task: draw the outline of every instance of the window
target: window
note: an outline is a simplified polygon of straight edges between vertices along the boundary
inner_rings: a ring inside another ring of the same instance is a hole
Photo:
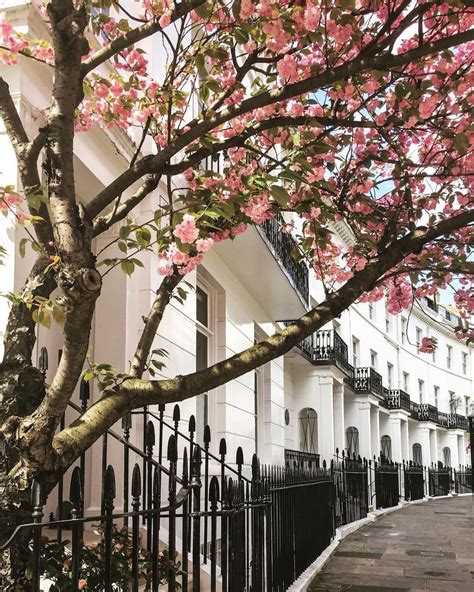
[[[315,410],[311,408],[304,408],[299,412],[300,432],[300,450],[303,452],[316,454],[318,449],[317,414]]]
[[[432,354],[432,362],[435,363],[436,363],[436,348],[435,348]]]
[[[369,306],[369,316],[370,320],[374,321],[375,319],[375,306],[373,302],[370,302],[368,306]]]
[[[468,355],[466,352],[462,352],[462,366],[463,374],[466,375],[467,373],[467,369]]]
[[[465,396],[465,415],[466,417],[469,416],[470,412],[470,398],[469,396]]]
[[[375,370],[377,370],[377,354],[375,351],[371,350],[370,351],[370,363],[371,367]]]
[[[412,448],[413,458],[413,463],[418,465],[422,465],[422,449],[421,444],[417,443],[414,443]]]
[[[416,329],[416,345],[418,348],[421,344],[422,336],[422,331],[418,326]]]
[[[385,313],[385,328],[387,333],[390,333],[391,331],[392,322],[392,318],[390,314],[386,308]]]
[[[359,366],[360,347],[360,343],[358,339],[354,337],[352,339],[352,360],[353,358],[352,365],[355,367]]]
[[[407,337],[407,319],[402,317],[401,320],[401,343],[404,344],[406,343]]]
[[[434,403],[435,407],[438,407],[439,397],[439,387],[437,386],[435,386],[433,387],[434,391]]]
[[[456,399],[455,392],[453,391],[448,391],[449,393],[449,397],[450,413],[456,413],[457,408],[458,404],[458,400]]]
[[[356,427],[351,426],[346,429],[346,443],[347,451],[349,456],[359,456],[359,433]]]
[[[444,447],[443,450],[443,454],[444,464],[446,467],[450,467],[451,465],[451,451],[449,447]]]
[[[407,393],[409,393],[409,373],[405,372],[403,372],[403,390]]]
[[[381,439],[381,461],[386,460],[391,461],[391,440],[390,436],[386,435],[384,435]]]
[[[447,345],[447,368],[450,369],[451,369],[452,359],[452,346]]]
[[[211,341],[213,336],[210,318],[210,294],[201,287],[199,285],[196,289],[196,371],[202,370],[208,367],[210,361]],[[197,397],[196,410],[196,424],[198,437],[202,439],[204,432],[204,427],[209,423],[208,394],[204,393]]]
[[[390,389],[394,388],[393,385],[393,366],[391,363],[387,363],[387,376],[388,388]]]
[[[418,386],[419,402],[422,403],[424,402],[424,381],[422,380],[418,380]]]

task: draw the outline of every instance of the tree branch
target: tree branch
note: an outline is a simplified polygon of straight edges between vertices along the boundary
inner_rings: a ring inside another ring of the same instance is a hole
[[[359,56],[351,61],[304,80],[287,85],[278,90],[266,91],[249,98],[236,105],[227,107],[220,113],[201,122],[193,121],[188,124],[189,130],[181,135],[170,145],[156,155],[148,155],[137,162],[118,177],[89,203],[87,209],[89,216],[94,217],[106,207],[120,194],[146,174],[163,174],[169,160],[191,143],[217,127],[235,118],[267,105],[287,100],[306,93],[315,91],[328,85],[369,70],[397,68],[424,57],[467,42],[474,39],[474,29],[432,42],[398,55],[388,54],[365,58]]]
[[[157,19],[154,19],[146,23],[113,40],[109,45],[101,48],[84,61],[82,65],[81,72],[82,77],[84,77],[98,66],[122,51],[156,33],[162,30]],[[187,14],[204,3],[206,0],[184,0],[176,5],[171,18],[171,22],[174,22]]]
[[[429,228],[422,227],[391,244],[388,248],[372,259],[362,271],[356,273],[346,284],[330,295],[320,304],[289,326],[246,350],[208,368],[188,375],[160,381],[149,381],[130,378],[124,381],[117,393],[102,398],[89,408],[87,412],[54,438],[53,445],[58,454],[62,456],[66,466],[71,463],[126,412],[146,405],[181,401],[226,383],[286,353],[306,337],[326,324],[341,313],[364,293],[371,290],[377,283],[380,277],[411,254],[421,251],[426,244],[442,236],[474,223],[474,211],[464,211]]]
[[[172,275],[165,277],[156,293],[156,297],[149,313],[145,319],[145,326],[136,349],[131,366],[130,375],[137,378],[141,378],[157,331],[161,322],[164,312],[171,299],[174,290],[183,277],[176,271]]]

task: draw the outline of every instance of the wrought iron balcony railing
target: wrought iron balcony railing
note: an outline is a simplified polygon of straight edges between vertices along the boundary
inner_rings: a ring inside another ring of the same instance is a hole
[[[290,234],[281,231],[281,227],[286,222],[280,214],[271,219],[264,221],[259,227],[270,244],[276,257],[288,275],[294,287],[300,295],[306,305],[309,299],[309,272],[307,267],[303,261],[299,261],[295,258],[294,253],[297,249],[297,244]]]
[[[438,411],[438,419],[437,424],[442,427],[447,428],[448,428],[449,419],[449,415],[447,413],[441,412]]]
[[[430,421],[434,423],[438,423],[438,411],[436,407],[432,405],[425,403],[417,403],[411,402],[410,405],[412,416],[416,419],[420,421]]]
[[[390,409],[400,409],[410,411],[410,398],[408,394],[401,389],[384,389],[386,397],[386,406]]]
[[[347,376],[351,376],[353,369],[348,360],[348,346],[336,331],[332,330],[322,330],[317,332],[313,336],[314,341],[313,358],[314,363],[320,365],[333,364],[340,368]]]
[[[319,468],[320,464],[320,456],[319,454],[300,451],[289,449],[285,449],[285,466],[290,469],[297,468],[303,469],[314,468]]]
[[[335,365],[348,376],[352,376],[353,372],[353,368],[348,361],[348,346],[336,331],[332,330],[321,330],[312,334],[299,343],[297,347],[305,356],[310,361],[316,365]],[[286,325],[290,324],[293,321],[281,321]]]
[[[373,393],[383,398],[384,396],[383,391],[382,378],[380,374],[372,368],[368,367],[355,367],[353,370],[353,375],[347,379],[348,384],[355,392],[364,393]]]
[[[448,414],[448,420],[447,427],[453,429],[462,429],[467,431],[469,428],[469,422],[467,418],[459,414],[451,413],[453,414]]]

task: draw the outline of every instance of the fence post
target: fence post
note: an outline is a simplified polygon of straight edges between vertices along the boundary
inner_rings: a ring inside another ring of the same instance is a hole
[[[112,559],[112,544],[113,522],[112,516],[114,508],[114,501],[116,494],[115,476],[113,467],[110,464],[106,469],[104,477],[103,490],[104,526],[104,539],[105,547],[104,570],[104,586],[105,592],[112,592],[112,567],[111,563]]]
[[[32,542],[33,546],[32,586],[33,592],[40,592],[41,563],[42,531],[41,527],[38,526],[33,529],[33,538]],[[42,490],[40,482],[34,479],[32,486],[32,502],[33,508],[32,517],[34,524],[40,524],[44,515],[43,512],[43,507]]]
[[[213,476],[210,483],[209,497],[211,514],[211,533],[210,550],[211,572],[211,592],[216,592],[216,553],[217,531],[217,513],[219,497],[219,485],[217,477]]]
[[[167,458],[169,462],[169,492],[168,499],[170,507],[169,516],[169,553],[170,561],[174,562],[176,559],[176,511],[173,507],[176,502],[176,475],[178,454],[177,453],[177,439],[175,435],[171,435],[168,441]],[[174,570],[171,566],[168,572],[168,588],[169,592],[175,592],[176,588],[176,575]],[[179,410],[178,405],[174,408]]]
[[[224,513],[221,518],[221,570],[222,592],[227,592],[227,555],[228,519],[225,513],[226,509],[226,488],[225,465],[225,460],[227,452],[227,447],[225,438],[221,438],[219,445],[219,452],[221,464],[221,507]]]
[[[129,505],[129,449],[128,445],[132,423],[132,417],[131,413],[126,413],[122,419],[122,424],[123,436],[126,443],[123,450],[123,465],[124,469],[123,488],[123,513],[128,513]],[[128,516],[124,516],[124,526],[128,528]]]
[[[131,490],[132,498],[132,509],[133,513],[132,520],[132,592],[138,592],[139,586],[139,567],[138,563],[139,549],[139,517],[138,513],[140,510],[140,497],[142,493],[142,484],[139,464],[135,463],[132,474],[132,486]]]
[[[182,518],[182,568],[183,573],[182,578],[182,590],[188,590],[188,565],[189,535],[189,511],[190,495],[187,493],[183,503]],[[185,447],[183,453],[182,487],[185,489],[189,487],[189,476],[188,471],[189,465],[187,447]]]
[[[194,447],[191,469],[191,484],[193,491],[193,517],[192,550],[193,572],[193,592],[200,592],[200,519],[199,512],[200,514],[201,468],[201,451],[199,446]]]
[[[82,522],[78,519],[82,518],[83,499],[82,480],[81,469],[76,466],[73,471],[70,484],[70,494],[69,498],[72,505],[72,518],[79,521],[71,523],[72,537],[71,556],[72,562],[71,566],[72,572],[72,579],[71,584],[73,592],[78,591],[79,580],[81,567],[82,527]]]
[[[208,538],[208,516],[207,516],[209,500],[209,449],[211,438],[211,432],[208,424],[204,428],[203,440],[204,444],[204,513],[205,511],[204,520],[204,541],[203,543],[204,547],[203,560],[206,565],[207,563],[207,556],[208,552],[207,548]]]
[[[161,516],[159,511],[161,503],[161,474],[159,466],[155,466],[153,477],[153,489],[152,493],[153,515],[153,519],[152,534],[153,538],[152,551],[152,592],[158,592],[159,586],[158,560],[159,548],[159,540]],[[184,565],[184,552],[183,554],[183,567]],[[183,588],[185,590],[184,585]]]
[[[152,508],[152,502],[153,472],[152,473],[153,466],[153,451],[155,444],[155,430],[153,422],[149,420],[146,426],[145,443],[146,441],[147,471],[147,494],[144,502],[143,509],[148,510]],[[146,521],[147,525],[147,552],[150,553],[152,545],[152,514],[148,512]]]

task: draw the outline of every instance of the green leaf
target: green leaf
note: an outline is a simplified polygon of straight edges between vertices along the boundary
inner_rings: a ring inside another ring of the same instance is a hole
[[[134,271],[135,267],[135,265],[133,261],[125,259],[121,263],[121,268],[124,273],[125,273],[129,276],[131,276]]]
[[[19,247],[19,252],[21,257],[23,258],[25,257],[26,245],[28,241],[28,239],[27,238],[23,238],[20,240]]]
[[[286,190],[282,187],[277,185],[272,185],[270,188],[271,195],[275,200],[281,207],[285,208],[290,200],[290,196]]]

